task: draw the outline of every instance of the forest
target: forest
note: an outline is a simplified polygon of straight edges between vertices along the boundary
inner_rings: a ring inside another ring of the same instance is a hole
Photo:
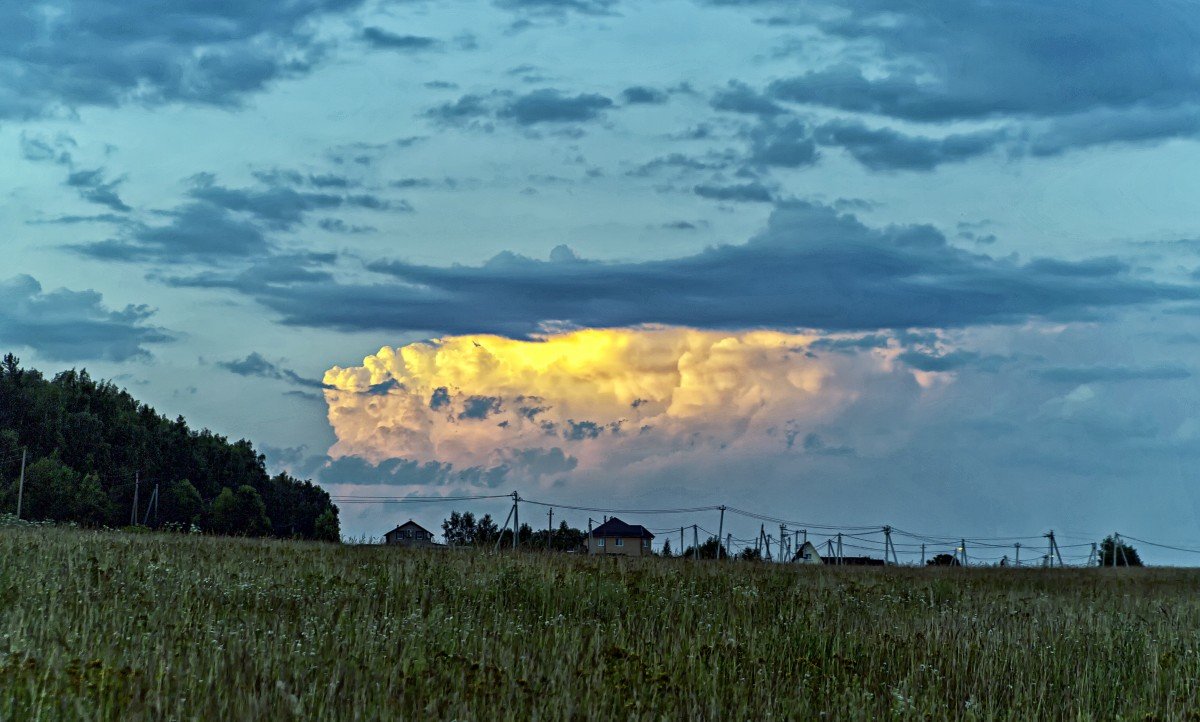
[[[66,370],[48,379],[37,370],[21,368],[19,359],[8,353],[0,364],[0,513],[16,514],[23,455],[25,464],[20,517],[36,521],[72,522],[84,527],[129,527],[192,530],[220,534],[339,541],[338,509],[323,488],[283,473],[272,476],[266,470],[265,459],[248,440],[231,441],[208,430],[193,431],[181,416],[172,420],[109,381],[96,381],[84,370]]]

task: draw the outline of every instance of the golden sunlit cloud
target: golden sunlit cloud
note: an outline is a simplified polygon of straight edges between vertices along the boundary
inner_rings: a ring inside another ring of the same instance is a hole
[[[324,376],[329,419],[338,440],[329,452],[331,457],[355,456],[375,464],[393,458],[454,464],[455,468],[504,466],[532,478],[637,461],[699,448],[725,449],[748,443],[790,447],[805,428],[856,397],[853,384],[835,384],[833,363],[808,351],[816,336],[772,331],[730,332],[669,327],[578,330],[525,341],[487,335],[448,337],[381,350],[356,367],[330,369]],[[890,354],[877,353],[872,363],[879,369],[891,364]]]

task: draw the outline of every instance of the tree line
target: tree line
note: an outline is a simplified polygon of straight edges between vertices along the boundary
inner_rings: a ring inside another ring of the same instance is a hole
[[[337,541],[340,537],[338,510],[324,489],[286,474],[268,475],[263,456],[246,440],[231,441],[208,430],[193,431],[181,416],[171,420],[109,381],[93,380],[85,369],[64,371],[47,380],[38,370],[21,368],[19,359],[8,353],[0,363],[0,513],[16,512],[22,451],[27,452],[21,516],[26,519],[115,527],[130,525],[135,491],[139,502],[132,521],[156,527],[194,527],[212,533]],[[156,504],[150,504],[155,485],[158,489]]]

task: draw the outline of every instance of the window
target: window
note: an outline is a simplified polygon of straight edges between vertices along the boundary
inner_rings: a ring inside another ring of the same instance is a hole
[[[600,549],[605,547],[605,539],[603,538],[598,538],[597,541],[597,545]]]
[[[624,539],[618,537],[615,541],[615,545],[619,547],[624,545]]]
[[[650,540],[648,539],[644,539],[641,545],[645,548],[650,548]]]

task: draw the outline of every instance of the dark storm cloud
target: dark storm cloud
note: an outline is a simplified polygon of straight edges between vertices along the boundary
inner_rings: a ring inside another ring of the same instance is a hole
[[[459,413],[457,418],[461,420],[485,420],[492,414],[497,413],[501,410],[501,401],[499,397],[472,395],[463,400],[463,410]]]
[[[189,192],[189,196],[227,210],[248,213],[272,228],[287,229],[301,222],[305,214],[312,211],[335,208],[343,204],[342,196],[326,193],[300,192],[284,186],[270,186],[264,189],[230,188],[218,185],[211,174],[199,174],[193,178],[193,187]]]
[[[424,462],[398,458],[388,459],[374,465],[358,457],[348,456],[330,460],[318,473],[320,481],[324,484],[403,485],[434,486],[459,485],[495,487],[504,481],[510,470],[507,466],[455,468],[452,464],[432,461]]]
[[[766,186],[757,182],[748,182],[750,183],[725,185],[703,184],[695,186],[693,190],[696,195],[706,199],[722,201],[743,203],[750,202],[759,202],[768,203],[772,201],[772,193]]]
[[[443,103],[427,110],[424,115],[441,125],[472,128],[489,131],[494,129],[494,121],[504,121],[520,127],[531,128],[545,124],[558,125],[595,121],[603,116],[604,112],[616,105],[609,97],[593,93],[568,94],[556,89],[542,88],[519,96],[507,91],[497,91],[487,94],[466,94],[454,101]]]
[[[458,333],[492,332],[519,337],[535,334],[546,320],[592,328],[657,323],[704,327],[813,328],[844,331],[962,326],[985,323],[1014,323],[1038,316],[1065,319],[1095,316],[1107,309],[1200,297],[1197,287],[1160,284],[1139,278],[1106,262],[1033,261],[1028,263],[964,251],[949,244],[941,233],[930,226],[904,225],[875,228],[821,205],[793,201],[775,209],[765,230],[743,245],[713,247],[693,256],[661,261],[610,263],[579,260],[570,263],[539,261],[504,252],[481,266],[431,267],[396,261],[372,263],[369,268],[394,280],[372,284],[306,283],[262,283],[241,286],[289,324],[350,330],[412,330]]]
[[[323,389],[327,387],[319,380],[305,378],[293,370],[285,368],[276,363],[270,361],[257,352],[252,352],[243,359],[228,361],[219,361],[216,365],[237,375],[249,377],[257,377],[284,381],[301,387]]]
[[[1047,155],[1089,145],[1196,135],[1200,128],[1200,42],[1200,15],[1186,3],[1154,0],[1133,7],[1119,0],[1103,0],[1081,8],[1024,0],[997,3],[974,0],[952,3],[931,3],[918,0],[853,0],[825,6],[800,6],[768,0],[723,1],[715,4],[771,7],[796,24],[813,27],[825,35],[853,45],[856,55],[773,83],[767,91],[777,100],[927,123],[1008,118],[1026,126],[1032,153]],[[862,53],[873,46],[873,58]]]
[[[509,10],[526,12],[536,14],[561,15],[567,12],[576,12],[584,14],[607,14],[616,3],[616,0],[496,0],[496,6]]]
[[[364,29],[361,35],[364,42],[377,49],[405,51],[409,52],[436,49],[442,45],[438,39],[432,37],[393,33],[378,27],[371,26]]]
[[[717,110],[767,117],[775,116],[787,112],[774,101],[756,91],[746,84],[736,81],[730,81],[727,87],[715,93],[710,102],[711,107]]]
[[[322,17],[360,7],[362,0],[291,0],[279,3],[249,2],[196,2],[192,0],[62,0],[51,7],[38,3],[11,2],[0,4],[0,78],[0,117],[35,118],[63,108],[180,102],[232,106],[276,79],[303,74],[320,58],[324,48],[313,39],[312,25]]]
[[[818,126],[814,135],[822,144],[842,147],[863,165],[873,170],[931,170],[944,163],[962,161],[988,153],[998,147],[1008,136],[1002,132],[981,132],[951,135],[940,138],[927,138],[908,135],[889,129],[872,129],[860,123],[851,121],[834,121]]]
[[[118,362],[150,355],[147,345],[172,341],[173,337],[164,330],[147,324],[153,312],[148,306],[127,306],[122,310],[112,310],[105,306],[101,294],[94,291],[76,291],[61,289],[48,292],[31,276],[21,275],[0,281],[0,343],[9,348],[28,347],[47,359],[59,361],[75,361],[99,359]]]
[[[107,207],[113,211],[124,213],[133,210],[119,197],[118,188],[124,181],[124,177],[113,180],[108,179],[104,168],[79,169],[72,154],[79,144],[69,135],[61,134],[53,138],[34,136],[22,132],[20,139],[21,154],[24,159],[34,162],[47,162],[62,166],[68,169],[65,185],[75,189],[83,200]]]
[[[234,274],[206,271],[186,276],[168,276],[153,274],[152,278],[173,287],[185,288],[230,289],[251,295],[264,288],[305,284],[333,283],[334,276],[329,269],[337,259],[336,253],[305,253],[300,254],[278,254],[261,257],[244,269]]]
[[[591,121],[599,117],[603,111],[614,105],[612,100],[599,94],[585,94],[569,95],[553,89],[540,89],[525,95],[514,98],[501,107],[497,114],[501,118],[510,119],[520,125],[533,125],[543,123],[570,123]]]
[[[755,165],[794,168],[810,165],[817,160],[817,149],[811,131],[803,122],[796,120],[789,120],[782,123],[766,122],[750,130],[747,135],[751,145],[749,161]]]
[[[139,223],[126,225],[122,237],[67,247],[94,259],[119,262],[156,261],[178,263],[193,261],[211,261],[232,258],[244,258],[265,255],[273,246],[256,223],[236,217],[226,209],[209,203],[198,202],[188,204],[167,213],[171,220],[165,225],[152,226]]]
[[[1191,370],[1184,367],[1172,365],[1159,365],[1147,367],[1121,366],[1055,367],[1039,371],[1038,376],[1046,381],[1070,384],[1109,383],[1147,380],[1151,381],[1172,380],[1185,380],[1191,378],[1193,374]]]
[[[68,186],[76,188],[84,200],[107,207],[111,210],[119,212],[127,212],[132,210],[118,195],[117,189],[124,179],[106,180],[104,169],[74,171],[69,174],[66,182]]]
[[[669,95],[664,91],[644,86],[631,86],[622,91],[621,96],[623,102],[629,105],[646,104],[661,104],[667,102]]]
[[[95,259],[118,262],[207,263],[269,257],[278,250],[278,244],[269,237],[270,232],[288,231],[303,223],[309,214],[334,208],[351,207],[383,212],[411,213],[414,208],[404,200],[391,200],[369,193],[343,194],[298,190],[290,185],[295,178],[291,173],[274,171],[259,176],[266,184],[260,188],[232,188],[219,185],[212,174],[200,173],[190,179],[189,202],[158,214],[170,220],[164,224],[156,225],[130,220],[119,227],[117,237],[95,242],[68,245],[69,249]],[[326,218],[318,223],[323,230],[342,233],[364,233],[373,230],[370,226],[353,226],[338,219]],[[338,182],[317,175],[318,181],[302,178],[298,182],[316,185],[337,186]],[[297,256],[281,258],[283,270]]]

